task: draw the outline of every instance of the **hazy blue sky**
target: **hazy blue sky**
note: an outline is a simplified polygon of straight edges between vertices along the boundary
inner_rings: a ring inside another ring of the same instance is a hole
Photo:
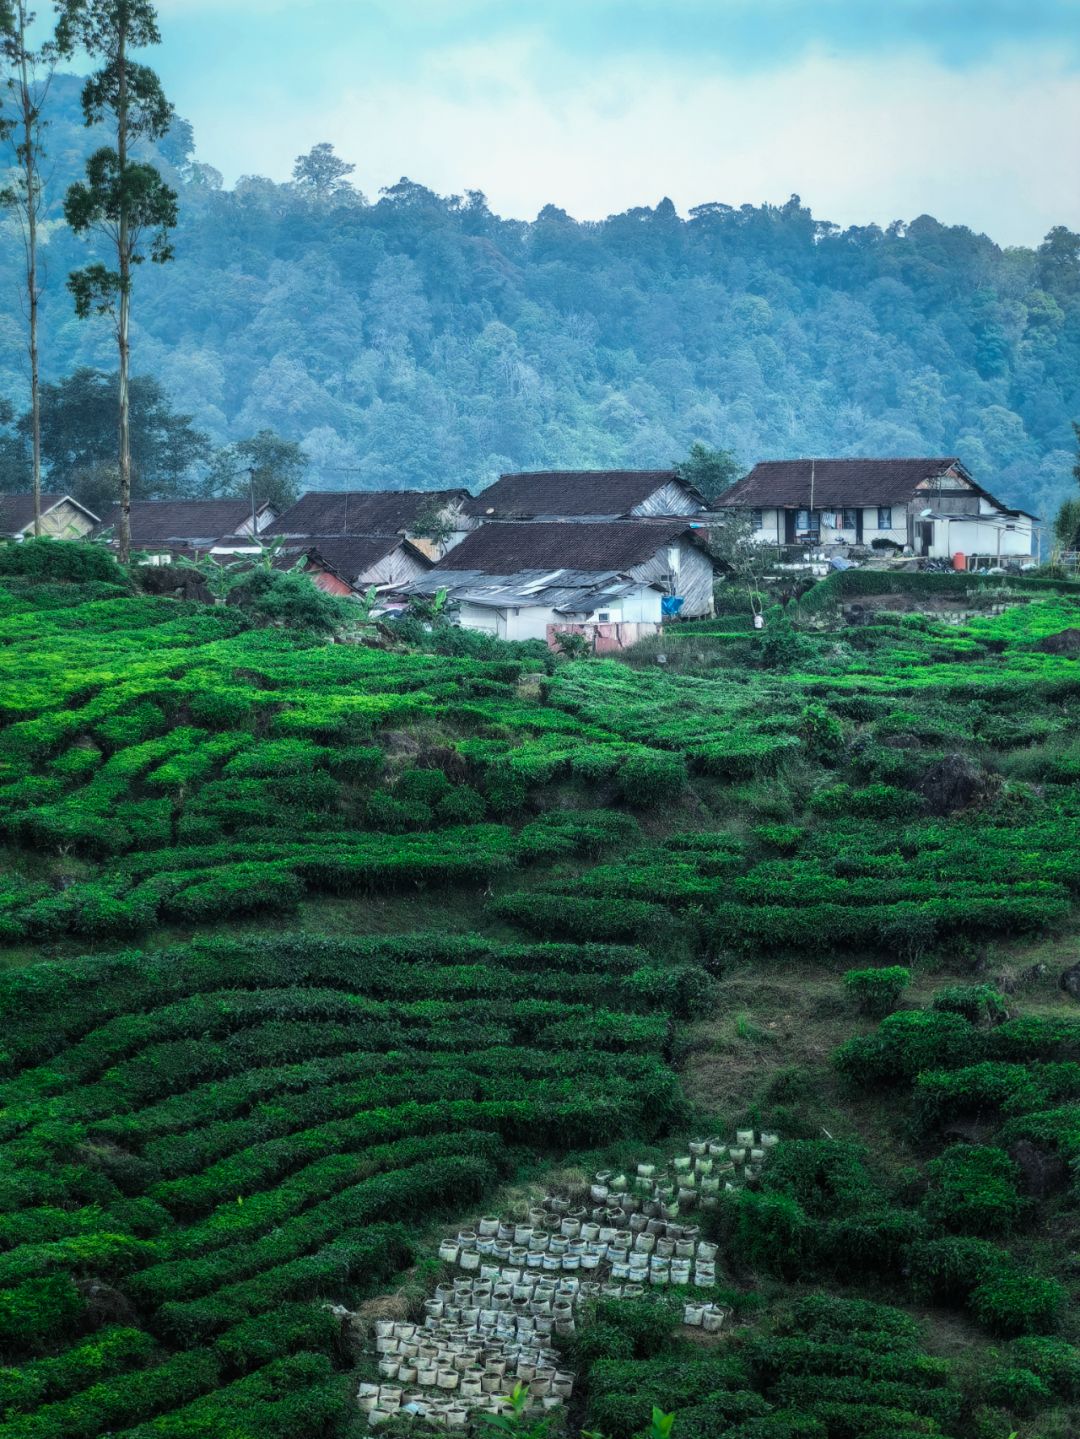
[[[911,218],[924,211],[986,231],[1003,243],[1034,243],[1056,222],[1080,228],[1080,0],[496,0],[160,0],[164,45],[154,58],[176,105],[195,124],[201,158],[223,170],[229,183],[244,172],[287,178],[296,153],[326,139],[357,166],[355,180],[370,197],[403,174],[445,193],[481,188],[500,213],[531,218],[548,201],[586,219],[670,196],[682,211],[705,201],[781,201],[798,191],[820,216],[844,223]]]

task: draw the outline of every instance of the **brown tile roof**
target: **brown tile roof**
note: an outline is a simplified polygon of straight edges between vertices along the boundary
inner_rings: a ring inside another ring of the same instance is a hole
[[[493,512],[495,516],[508,519],[537,516],[601,516],[615,518],[628,515],[639,504],[660,487],[678,481],[674,470],[598,470],[594,471],[552,471],[505,474],[468,503],[467,513],[482,518]]]
[[[399,534],[408,531],[418,518],[433,506],[468,500],[469,492],[463,488],[432,491],[409,490],[352,492],[307,492],[263,531],[267,535],[305,536]]]
[[[34,514],[33,497],[31,492],[25,493],[12,493],[0,495],[0,534],[17,535],[33,523]],[[69,497],[62,493],[42,493],[40,497],[42,516]],[[97,517],[84,506],[80,506],[91,520],[97,521]]]
[[[713,502],[714,510],[729,507],[785,507],[806,508],[810,506],[811,472],[813,467],[813,508],[824,508],[895,503],[908,500],[922,481],[939,476],[955,465],[967,476],[956,457],[930,458],[876,459],[804,459],[760,462],[740,481]]]
[[[406,547],[412,555],[430,568],[431,560],[398,534],[386,535],[311,536],[296,544],[283,546],[283,554],[293,560],[301,553],[307,553],[322,561],[345,581],[352,584],[372,566],[400,547]]]
[[[232,537],[251,517],[251,502],[247,499],[218,499],[214,500],[179,499],[171,500],[133,501],[131,505],[131,540],[136,547],[151,544],[180,545],[198,542],[215,542],[220,538]],[[120,506],[115,504],[98,527],[99,531],[118,526],[120,517]]]
[[[566,521],[486,522],[438,560],[438,570],[467,570],[489,575],[511,576],[521,571],[565,569],[592,572],[621,573],[650,559],[662,546],[682,537],[693,543],[694,530],[684,517],[673,520],[637,520],[576,523]]]

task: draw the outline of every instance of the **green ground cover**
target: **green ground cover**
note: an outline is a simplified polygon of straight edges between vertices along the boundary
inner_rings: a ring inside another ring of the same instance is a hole
[[[571,1154],[592,1165],[686,1133],[768,1121],[786,1138],[757,1186],[728,1197],[711,1223],[740,1322],[719,1347],[642,1333],[625,1310],[597,1314],[577,1421],[614,1439],[635,1439],[655,1403],[680,1414],[676,1439],[878,1439],[909,1432],[978,1439],[1065,1439],[1076,1416],[1074,1275],[1064,1256],[1079,1238],[1080,1028],[1065,999],[1028,1006],[987,982],[1000,946],[1067,946],[1080,873],[1080,662],[1045,642],[1080,623],[1072,594],[1028,588],[1020,605],[963,622],[887,613],[859,629],[813,633],[771,621],[768,642],[734,624],[687,629],[670,655],[570,662],[441,633],[394,650],[255,627],[237,612],[133,593],[122,574],[0,572],[0,951],[16,959],[0,983],[0,1437],[17,1439],[108,1434],[300,1439],[349,1433],[349,1356],[322,1299],[356,1304],[400,1283],[420,1295],[433,1221],[473,1212],[493,1188]],[[794,1006],[805,975],[826,974],[829,1025],[803,1073],[758,1077],[769,1035],[713,997],[738,978]],[[972,1362],[940,1354],[937,1314],[970,1328]],[[401,934],[370,916],[393,904],[423,921]],[[700,1067],[714,1054],[724,1100],[711,1098]]]

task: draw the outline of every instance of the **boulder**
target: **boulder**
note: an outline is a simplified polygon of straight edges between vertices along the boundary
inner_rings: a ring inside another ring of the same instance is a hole
[[[994,789],[994,779],[962,753],[952,753],[935,762],[923,775],[913,788],[924,798],[929,813],[942,816],[983,803]]]
[[[1070,627],[1056,634],[1044,637],[1034,644],[1033,648],[1037,651],[1059,656],[1080,657],[1080,628]]]
[[[1078,962],[1062,973],[1059,982],[1059,987],[1073,999],[1080,1001],[1080,962]]]
[[[1028,1140],[1023,1139],[1015,1142],[1007,1151],[1010,1157],[1020,1169],[1025,1190],[1034,1198],[1041,1199],[1065,1189],[1069,1175],[1068,1166],[1062,1156],[1041,1150]]]

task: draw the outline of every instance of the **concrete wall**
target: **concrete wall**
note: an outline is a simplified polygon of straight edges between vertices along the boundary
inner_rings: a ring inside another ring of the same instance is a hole
[[[1033,521],[1022,516],[1005,523],[1015,525],[1013,529],[1006,528],[1000,522],[988,523],[975,519],[936,523],[932,555],[948,558],[958,552],[968,556],[1023,558],[1033,557]]]
[[[556,611],[549,606],[541,606],[493,608],[463,603],[458,610],[458,623],[464,628],[481,630],[506,640],[547,639],[549,627],[571,627],[576,624],[634,625],[655,626],[660,624],[662,617],[662,594],[648,585],[643,585],[615,598],[610,604],[589,614],[570,616]],[[606,621],[599,620],[602,614],[608,617]]]

